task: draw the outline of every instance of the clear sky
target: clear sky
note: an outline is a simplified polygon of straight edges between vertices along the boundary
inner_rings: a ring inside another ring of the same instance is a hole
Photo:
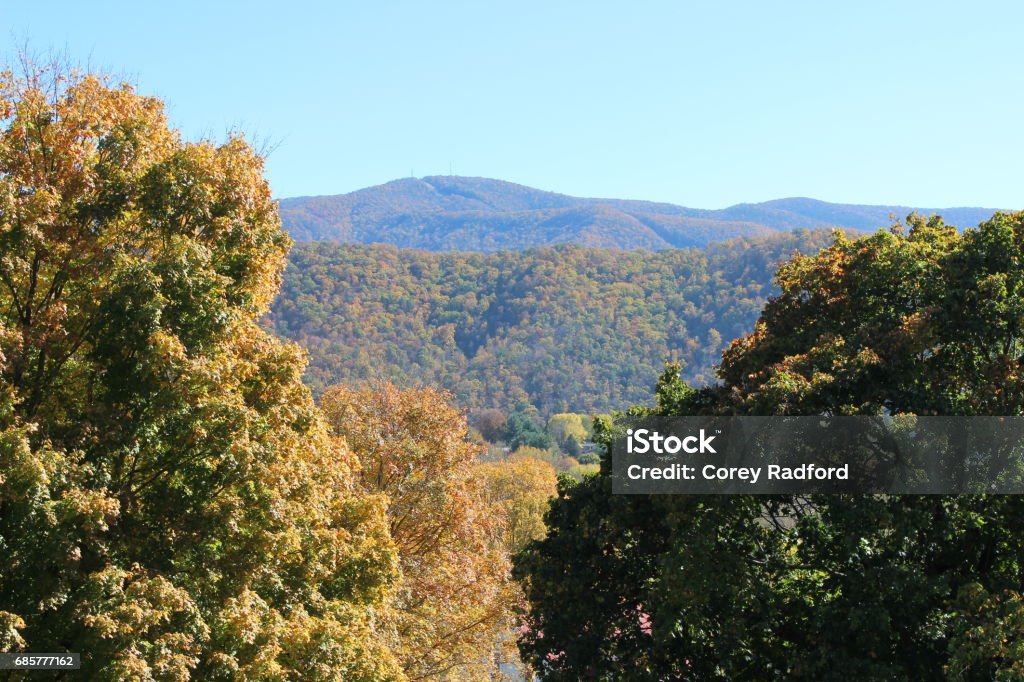
[[[951,206],[1024,207],[1024,2],[717,2],[419,1],[226,2],[219,0],[160,2],[53,1],[4,3],[0,10],[8,54],[26,39],[34,50],[64,49],[72,59],[127,76],[143,91],[166,99],[173,123],[193,137],[239,128],[277,145],[267,162],[275,195],[337,194],[401,177],[449,173],[500,178],[568,194],[660,200],[706,208],[796,195],[834,201],[944,207]]]

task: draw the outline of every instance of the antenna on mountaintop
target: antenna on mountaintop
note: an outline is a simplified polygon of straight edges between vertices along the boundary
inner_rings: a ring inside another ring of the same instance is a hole
[[[453,174],[453,164],[450,160],[449,165],[449,176],[452,176]]]

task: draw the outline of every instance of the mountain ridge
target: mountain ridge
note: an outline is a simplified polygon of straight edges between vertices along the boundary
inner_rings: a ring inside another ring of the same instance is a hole
[[[496,179],[458,176],[427,176],[423,178],[405,178],[343,194],[281,198],[280,209],[284,226],[296,241],[333,241],[343,243],[386,243],[401,247],[440,251],[459,250],[489,252],[571,243],[592,247],[657,250],[697,246],[738,237],[764,235],[772,232],[827,227],[866,232],[889,225],[891,215],[901,219],[912,212],[942,215],[950,224],[969,228],[988,218],[996,209],[976,207],[925,208],[895,205],[838,204],[805,197],[791,197],[756,203],[741,203],[721,209],[700,209],[653,201],[570,196]]]

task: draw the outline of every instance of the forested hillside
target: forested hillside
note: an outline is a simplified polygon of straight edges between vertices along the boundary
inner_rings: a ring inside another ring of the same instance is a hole
[[[703,248],[655,252],[606,250],[567,246],[492,254],[466,253],[431,253],[380,245],[300,244],[293,249],[281,292],[272,309],[268,324],[278,333],[303,345],[310,353],[308,381],[317,393],[333,383],[385,378],[409,385],[441,386],[453,391],[464,408],[478,410],[495,407],[504,409],[526,400],[546,416],[559,412],[600,412],[645,400],[667,358],[686,362],[688,379],[699,384],[711,379],[710,370],[728,340],[748,332],[772,289],[771,281],[776,263],[796,251],[813,252],[831,241],[827,231],[799,231],[740,239]]]
[[[591,247],[639,248],[652,250],[706,245],[712,242],[779,231],[828,227],[870,231],[887,224],[891,215],[902,217],[914,211],[924,215],[939,213],[956,225],[975,225],[994,213],[992,208],[915,208],[900,206],[836,204],[805,198],[790,198],[758,203],[744,203],[718,210],[699,209],[648,201],[574,197],[489,178],[434,176],[422,178],[407,178],[341,195],[287,198],[280,202],[283,225],[296,241],[326,240],[347,243],[385,243],[407,248],[493,252],[570,243]]]

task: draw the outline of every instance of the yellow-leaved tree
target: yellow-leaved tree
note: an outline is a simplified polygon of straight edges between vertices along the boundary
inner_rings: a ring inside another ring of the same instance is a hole
[[[289,241],[282,231],[259,155],[239,136],[220,143],[186,141],[168,125],[161,102],[108,79],[53,66],[0,74],[0,651],[81,651],[83,679],[399,679],[403,676],[375,614],[389,601],[398,566],[382,499],[354,480],[360,464],[346,447],[330,435],[301,378],[305,362],[299,350],[264,333],[257,323],[276,291]]]
[[[384,620],[392,633],[391,647],[399,653],[402,669],[410,679],[491,680],[500,677],[503,663],[518,660],[513,651],[513,619],[522,597],[517,584],[511,580],[504,506],[493,504],[484,488],[485,477],[479,476],[477,458],[482,447],[466,440],[468,428],[464,417],[449,404],[450,394],[432,389],[401,390],[387,382],[366,388],[334,387],[326,392],[320,403],[335,433],[343,437],[361,461],[360,480],[365,491],[388,496],[388,520],[402,568],[402,580]]]
[[[557,472],[549,462],[526,456],[516,456],[506,460],[478,464],[476,474],[481,478],[486,499],[496,509],[495,514],[503,518],[502,536],[504,544],[510,554],[514,554],[525,547],[530,541],[542,539],[546,533],[544,515],[557,491]]]

